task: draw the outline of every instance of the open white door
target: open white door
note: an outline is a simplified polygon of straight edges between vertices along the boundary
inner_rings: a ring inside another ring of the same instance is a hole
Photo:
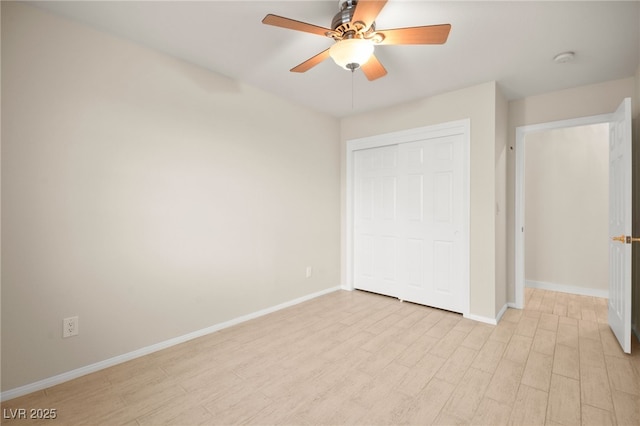
[[[631,269],[632,265],[631,252],[632,188],[631,113],[631,98],[626,98],[614,114],[610,123],[609,158],[609,233],[611,238],[609,242],[609,291],[608,322],[625,353],[631,353]]]

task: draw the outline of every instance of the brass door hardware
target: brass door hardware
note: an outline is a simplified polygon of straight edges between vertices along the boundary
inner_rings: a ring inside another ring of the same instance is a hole
[[[618,242],[625,243],[626,240],[624,235],[619,235],[621,236],[611,237],[612,241],[616,241]]]
[[[634,237],[622,235],[614,237],[611,237],[612,241],[616,241],[622,243],[630,244],[633,242],[640,242],[640,237]]]

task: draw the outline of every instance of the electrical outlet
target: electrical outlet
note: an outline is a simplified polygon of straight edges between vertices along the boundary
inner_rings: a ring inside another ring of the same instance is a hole
[[[73,317],[65,318],[63,320],[63,338],[74,336],[79,334],[79,319],[78,315]]]

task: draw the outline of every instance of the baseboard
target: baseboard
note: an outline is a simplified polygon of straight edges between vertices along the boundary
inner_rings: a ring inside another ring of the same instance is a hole
[[[472,320],[481,322],[492,325],[497,325],[501,318],[507,310],[508,306],[509,305],[505,304],[498,313],[495,318],[488,317],[472,314],[471,313],[463,314],[463,317]]]
[[[608,299],[609,295],[608,290],[594,289],[575,286],[529,280],[525,280],[525,287],[547,290],[560,292],[579,295],[590,296]]]
[[[497,325],[497,319],[488,317],[481,316],[468,313],[470,314],[463,314],[463,317],[469,319],[492,325]]]
[[[506,312],[509,307],[509,305],[507,302],[501,309],[497,315],[496,318],[496,322],[499,322],[502,317]]]
[[[57,375],[49,378],[0,393],[0,401],[5,401],[60,384],[94,372],[162,350],[215,332],[298,304],[342,289],[339,285],[267,308],[245,315],[199,330],[127,353]]]

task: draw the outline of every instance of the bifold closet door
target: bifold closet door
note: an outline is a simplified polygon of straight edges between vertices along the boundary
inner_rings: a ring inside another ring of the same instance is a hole
[[[398,282],[399,237],[398,208],[397,202],[398,194],[398,144],[378,148],[356,151],[354,157],[355,189],[354,194],[355,198],[354,243],[354,266],[355,288],[391,296],[397,296],[399,291]]]
[[[466,294],[464,287],[463,264],[465,258],[463,250],[463,166],[462,135],[455,135],[415,142],[400,145],[399,160],[400,171],[399,188],[399,224],[402,255],[400,281],[398,297],[405,300],[463,313]]]
[[[463,226],[463,168],[462,135],[453,135],[354,152],[354,284],[356,288],[396,297],[405,300],[463,313],[465,296],[463,270],[464,255],[462,242],[465,237]]]

